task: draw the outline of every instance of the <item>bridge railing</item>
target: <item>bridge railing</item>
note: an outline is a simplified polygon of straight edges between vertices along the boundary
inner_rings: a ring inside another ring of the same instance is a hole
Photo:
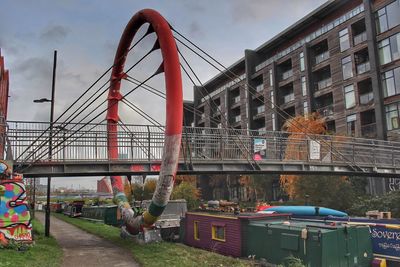
[[[286,132],[264,132],[244,130],[212,128],[199,128],[187,127],[183,129],[181,159],[187,161],[193,160],[200,161],[214,160],[225,161],[252,159],[263,161],[286,161],[336,163],[375,166],[400,166],[400,143],[387,141],[339,136],[320,135],[308,136],[302,135],[292,136]],[[74,162],[79,161],[108,161],[107,146],[107,124],[70,124],[66,126],[59,124],[54,124],[52,142],[53,148],[52,161]],[[119,157],[119,161],[157,161],[161,160],[164,144],[164,131],[163,127],[141,125],[119,125],[117,133]],[[49,123],[8,121],[7,138],[15,161],[22,162],[49,161],[48,155]]]

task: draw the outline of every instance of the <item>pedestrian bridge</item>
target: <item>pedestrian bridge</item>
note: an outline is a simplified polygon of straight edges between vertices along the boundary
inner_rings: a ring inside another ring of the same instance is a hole
[[[178,174],[218,174],[233,173],[242,174],[267,173],[290,174],[327,174],[384,177],[400,177],[400,143],[378,140],[326,135],[291,136],[286,132],[266,132],[230,129],[185,127],[183,131]],[[5,152],[8,160],[13,160],[14,170],[22,172],[25,177],[37,177],[50,176],[54,177],[77,176],[124,175],[155,174],[159,173],[164,145],[164,128],[160,126],[134,125],[119,124],[117,133],[119,159],[109,160],[107,146],[107,123],[89,124],[54,124],[50,136],[49,123],[7,121]],[[49,155],[50,138],[53,152]]]

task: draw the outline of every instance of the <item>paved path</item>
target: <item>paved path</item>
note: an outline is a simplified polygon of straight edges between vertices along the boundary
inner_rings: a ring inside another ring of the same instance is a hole
[[[140,266],[134,260],[131,255],[130,252],[111,243],[103,239],[88,233],[74,226],[54,217],[51,217],[51,223],[50,232],[56,239],[63,250],[64,255],[63,258],[62,267],[110,267],[124,267],[128,266],[133,267]],[[44,225],[44,213],[36,212],[35,217],[39,219]]]

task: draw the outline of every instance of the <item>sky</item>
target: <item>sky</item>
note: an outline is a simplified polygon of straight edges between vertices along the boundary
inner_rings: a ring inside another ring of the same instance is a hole
[[[174,0],[167,1],[157,0],[144,1],[140,0],[79,0],[2,0],[0,7],[0,45],[1,53],[5,58],[6,68],[10,70],[10,79],[9,120],[34,121],[49,121],[50,103],[35,104],[31,101],[40,98],[50,98],[53,57],[54,50],[58,50],[55,108],[56,119],[67,108],[106,70],[112,65],[116,49],[123,30],[131,17],[138,11],[145,8],[152,8],[161,13],[172,26],[225,65],[228,66],[244,56],[244,49],[254,49],[297,21],[325,2],[324,0]],[[165,102],[161,99],[142,91],[135,92],[128,98],[162,124],[164,120]],[[203,83],[219,72],[181,46],[181,50]],[[161,62],[159,51],[155,51],[129,74],[142,81],[157,69]],[[52,184],[56,186],[79,187],[95,188],[97,179],[93,178],[54,178]],[[129,55],[126,66],[130,66],[140,58],[155,43],[155,35],[146,37]],[[145,124],[144,119],[124,105],[120,105],[120,117],[126,123]],[[193,100],[193,84],[182,74],[184,78],[184,99]],[[148,84],[165,91],[163,77],[159,75]],[[121,88],[124,93],[134,86],[125,82]],[[146,28],[141,28],[137,36],[144,32]],[[106,94],[101,99],[106,99]]]

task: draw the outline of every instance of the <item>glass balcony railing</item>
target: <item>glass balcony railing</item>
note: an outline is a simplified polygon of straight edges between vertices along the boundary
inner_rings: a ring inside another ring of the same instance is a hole
[[[365,125],[361,125],[361,133],[362,137],[369,138],[376,138],[377,134],[376,125],[376,123],[372,123],[372,124]]]
[[[330,56],[329,51],[326,51],[322,53],[315,56],[315,59],[314,64],[316,65],[328,59],[329,59]]]
[[[357,72],[358,74],[362,74],[366,72],[370,71],[370,65],[369,61],[358,65],[357,66]]]
[[[281,81],[285,80],[293,76],[293,71],[291,68],[290,70],[283,72],[281,76]]]
[[[256,87],[256,92],[262,92],[264,88],[264,86],[265,85],[261,84],[257,86]]]
[[[266,133],[266,127],[262,127],[262,128],[257,129],[258,134],[261,134],[259,135],[264,134]]]
[[[367,92],[369,93],[362,94],[359,96],[360,100],[360,104],[364,105],[367,104],[371,103],[374,99],[374,97],[373,92]]]
[[[315,83],[315,88],[316,90],[320,90],[330,86],[332,85],[332,80],[331,78],[327,78],[327,79],[322,80]]]
[[[330,116],[334,114],[334,108],[333,104],[330,104],[330,105],[322,107],[317,109],[317,112],[324,117],[326,117]]]
[[[256,115],[261,114],[265,112],[265,106],[263,105],[256,108]]]
[[[353,37],[354,46],[355,46],[367,40],[367,36],[366,32],[362,32],[364,33],[361,33]]]
[[[288,103],[292,101],[294,101],[295,97],[294,98],[294,93],[292,93],[287,95],[286,94],[283,98],[284,102],[284,104]]]
[[[239,115],[234,117],[234,122],[236,123],[241,121],[241,116]]]

